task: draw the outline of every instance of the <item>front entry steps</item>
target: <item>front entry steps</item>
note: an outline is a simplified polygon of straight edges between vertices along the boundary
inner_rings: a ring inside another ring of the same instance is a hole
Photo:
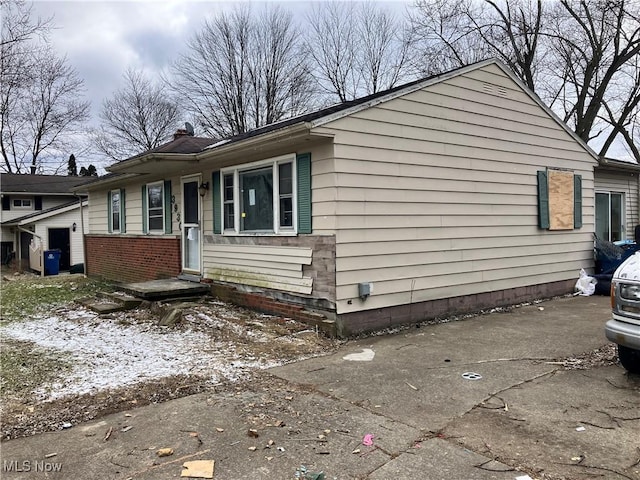
[[[105,314],[133,309],[139,306],[143,301],[142,299],[120,292],[116,292],[114,293],[100,293],[97,297],[80,300],[80,303],[91,310],[99,314]]]
[[[210,286],[208,285],[173,278],[128,284],[119,286],[120,291],[112,293],[102,293],[94,298],[85,299],[80,301],[81,304],[99,314],[104,314],[133,309],[139,306],[145,301],[191,300],[196,300],[210,293]]]
[[[211,286],[207,284],[193,282],[176,278],[172,278],[121,285],[119,288],[125,292],[136,297],[151,301],[182,298],[187,297],[196,297],[210,294],[211,290]]]

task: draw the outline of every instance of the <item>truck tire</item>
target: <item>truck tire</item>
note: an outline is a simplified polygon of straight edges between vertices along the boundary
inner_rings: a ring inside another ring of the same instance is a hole
[[[630,373],[636,374],[640,374],[640,351],[636,350],[620,345],[617,346],[618,351],[618,355],[620,362],[625,369]]]

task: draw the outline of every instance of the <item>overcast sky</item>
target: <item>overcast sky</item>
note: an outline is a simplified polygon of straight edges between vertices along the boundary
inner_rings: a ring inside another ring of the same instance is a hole
[[[53,17],[53,23],[56,27],[51,34],[53,45],[58,54],[67,56],[69,62],[78,72],[85,82],[88,97],[92,102],[92,117],[97,117],[103,99],[112,95],[121,85],[123,72],[130,67],[143,70],[149,75],[159,75],[162,70],[166,69],[179,53],[185,51],[185,45],[189,38],[202,27],[204,20],[232,8],[236,2],[226,2],[207,0],[177,0],[155,1],[134,0],[109,2],[88,0],[80,1],[53,1],[42,0],[34,2],[34,13],[44,18]],[[293,13],[296,21],[303,22],[309,2],[285,1],[279,3]],[[383,2],[399,9],[397,13],[402,14],[407,1]],[[256,7],[261,8],[265,2],[251,2]]]
[[[185,50],[187,41],[202,28],[205,19],[213,17],[223,11],[232,9],[238,2],[227,2],[211,0],[176,0],[154,1],[141,0],[113,1],[78,0],[74,1],[36,0],[33,4],[33,15],[45,18],[53,17],[52,23],[55,27],[51,32],[50,38],[57,55],[66,55],[69,65],[73,66],[85,83],[87,99],[91,100],[91,122],[93,126],[98,125],[98,116],[103,100],[112,96],[115,91],[122,86],[122,76],[129,67],[140,69],[152,77],[157,77]],[[289,1],[277,2],[293,13],[295,21],[302,23],[311,2]],[[402,14],[408,2],[404,0],[393,0],[383,2]],[[262,8],[266,3],[253,1],[252,6]]]
[[[143,70],[152,77],[159,76],[186,47],[186,43],[193,34],[201,29],[205,20],[233,7],[238,2],[226,2],[210,0],[172,0],[158,1],[136,0],[104,2],[91,0],[63,1],[38,0],[33,3],[33,13],[44,18],[53,17],[54,28],[51,33],[51,40],[58,55],[66,55],[69,63],[85,81],[87,99],[91,101],[92,124],[97,125],[97,118],[103,100],[111,96],[122,84],[122,74],[130,67]],[[305,22],[305,13],[311,5],[309,1],[282,1],[278,2],[294,14],[294,20],[301,23]],[[408,0],[380,0],[387,7],[391,7],[400,17],[412,2]],[[266,3],[253,1],[252,5],[259,8]]]

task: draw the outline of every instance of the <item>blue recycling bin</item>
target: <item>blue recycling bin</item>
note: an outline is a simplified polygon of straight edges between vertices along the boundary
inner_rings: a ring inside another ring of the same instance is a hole
[[[44,253],[44,265],[45,275],[59,275],[59,267],[61,251],[56,249],[57,250],[46,250]]]

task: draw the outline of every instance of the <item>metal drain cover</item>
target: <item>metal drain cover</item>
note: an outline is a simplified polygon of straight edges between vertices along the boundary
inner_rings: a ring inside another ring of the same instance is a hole
[[[478,380],[482,379],[482,375],[479,374],[474,372],[466,372],[462,374],[462,377],[468,380]]]

